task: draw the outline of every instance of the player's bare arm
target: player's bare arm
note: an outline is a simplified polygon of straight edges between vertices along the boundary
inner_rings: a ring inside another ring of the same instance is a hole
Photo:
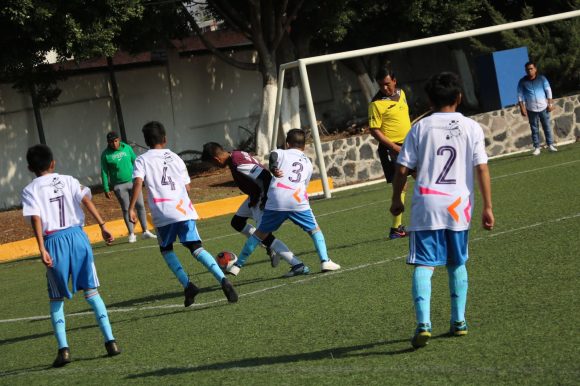
[[[478,181],[478,183],[483,202],[482,219],[482,225],[484,229],[488,230],[492,230],[494,225],[495,221],[492,209],[491,184],[490,178],[489,169],[487,164],[481,164],[476,166],[476,170]]]
[[[394,178],[392,183],[393,187],[393,191],[392,200],[390,211],[394,216],[398,215],[404,211],[404,205],[401,199],[401,194],[406,185],[407,179],[410,169],[404,166],[397,164]]]
[[[390,140],[377,128],[370,128],[370,134],[380,143],[386,146],[390,149],[398,153],[401,149],[401,146],[398,145]]]
[[[110,232],[106,229],[105,222],[98,211],[94,204],[87,194],[85,195],[81,201],[88,211],[99,225],[103,239],[109,246],[114,240],[114,238]]]
[[[44,241],[42,227],[42,222],[40,216],[31,216],[31,223],[32,227],[38,246],[41,258],[46,267],[53,267],[53,262],[52,258],[44,246]]]
[[[132,223],[136,223],[138,220],[135,210],[135,206],[138,198],[141,193],[143,184],[143,179],[139,177],[136,177],[133,182],[132,195],[128,210],[129,210],[129,218]]]

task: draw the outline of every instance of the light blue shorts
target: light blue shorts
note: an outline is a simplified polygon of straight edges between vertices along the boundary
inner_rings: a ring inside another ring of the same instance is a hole
[[[444,229],[439,230],[413,231],[409,232],[409,254],[407,258],[407,264],[429,266],[460,265],[464,265],[468,259],[468,230],[462,231],[455,231]]]
[[[318,225],[314,217],[312,210],[310,209],[298,212],[290,211],[275,211],[265,209],[258,227],[261,232],[270,233],[279,229],[279,228],[285,220],[289,219],[294,223],[299,226],[305,231],[308,232],[312,231],[318,227]]]
[[[158,238],[159,247],[166,247],[173,244],[178,236],[181,243],[197,241],[202,241],[197,230],[195,220],[187,220],[185,221],[170,224],[156,228]]]
[[[94,262],[93,254],[90,242],[86,234],[81,227],[71,227],[45,236],[44,239],[45,248],[53,259],[53,267],[47,269],[46,273],[48,288],[48,294],[50,299],[59,299],[65,297],[71,299],[74,293],[80,290],[95,288],[99,287],[99,282]],[[69,277],[72,282],[72,292],[68,286]]]

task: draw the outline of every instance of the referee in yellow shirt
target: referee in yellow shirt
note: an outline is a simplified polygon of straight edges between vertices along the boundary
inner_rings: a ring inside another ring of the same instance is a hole
[[[370,133],[378,142],[378,153],[387,183],[391,183],[394,175],[396,160],[405,138],[411,127],[408,105],[404,91],[397,87],[397,81],[394,72],[387,67],[383,67],[378,72],[375,78],[379,87],[379,91],[373,98],[369,106],[369,121]],[[402,223],[402,214],[394,217],[392,226],[389,235],[390,240],[405,237],[407,233]],[[404,203],[406,185],[401,196]]]

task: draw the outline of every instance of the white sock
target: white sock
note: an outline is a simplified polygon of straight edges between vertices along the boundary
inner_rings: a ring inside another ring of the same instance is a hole
[[[239,232],[245,235],[248,238],[255,232],[256,228],[252,225],[250,224],[246,224],[242,230]]]
[[[289,249],[281,240],[275,239],[273,243],[271,244],[270,248],[273,250],[292,266],[302,263]]]

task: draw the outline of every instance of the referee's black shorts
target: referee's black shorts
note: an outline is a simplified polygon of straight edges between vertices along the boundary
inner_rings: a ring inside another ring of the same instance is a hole
[[[383,170],[387,183],[391,183],[393,180],[398,152],[393,151],[383,144],[379,144],[377,151],[380,159]],[[400,147],[403,144],[397,143]]]

